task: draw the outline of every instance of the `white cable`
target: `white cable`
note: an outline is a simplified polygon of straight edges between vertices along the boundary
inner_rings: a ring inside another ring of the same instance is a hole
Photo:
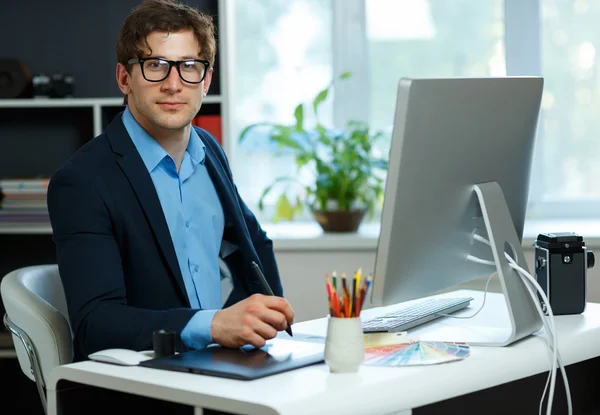
[[[515,260],[505,253],[505,255],[511,267],[519,272],[521,276],[526,278],[536,289],[544,302],[548,316],[544,316],[543,311],[541,312],[542,321],[547,322],[552,333],[553,349],[554,360],[553,363],[553,375],[550,384],[550,388],[548,397],[547,414],[550,415],[553,401],[556,378],[556,368],[557,362],[560,367],[561,373],[563,375],[568,407],[568,413],[572,415],[572,405],[570,393],[570,390],[566,373],[558,355],[558,345],[554,321],[554,316],[548,299],[545,293],[534,278],[524,269],[517,264]],[[533,294],[534,304],[539,305],[539,302]]]
[[[539,285],[526,270],[519,266],[514,259],[505,253],[505,256],[508,261],[510,266],[517,271],[523,277],[537,289],[542,297],[542,299],[547,306],[550,330],[549,335],[552,339],[552,349],[553,353],[552,368],[550,386],[548,397],[547,414],[550,415],[552,406],[556,381],[557,354],[558,346],[554,324],[554,317],[550,307],[549,306],[549,302],[545,294]],[[539,302],[536,297],[534,304]],[[544,321],[545,317],[541,320]]]
[[[530,295],[534,300],[534,304],[538,313],[542,319],[543,325],[544,323],[544,328],[548,334],[544,339],[546,342],[549,350],[549,361],[551,365],[553,364],[554,346],[551,341],[552,337],[551,336],[552,331],[544,313],[537,297],[531,283],[527,280],[523,279],[524,284],[526,287]],[[539,407],[539,415],[542,415],[542,410],[543,404],[553,372],[549,370],[549,372],[544,388],[542,396]],[[560,357],[559,353],[557,351],[557,356]]]
[[[524,280],[524,282],[544,323],[544,326],[548,334],[548,339],[545,339],[549,349],[550,364],[552,365],[552,370],[550,370],[545,385],[539,408],[539,414],[541,415],[543,404],[550,381],[556,377],[556,360],[554,350],[555,350],[550,337],[553,332],[547,322],[543,311],[529,281]],[[461,319],[459,318],[467,319],[475,317],[484,307],[490,281],[494,274],[492,274],[487,281],[484,293],[484,299],[480,308],[471,316],[456,316],[447,314],[437,313],[437,315]],[[478,263],[488,265],[495,265],[495,262],[486,260],[470,255],[468,255],[467,260]],[[561,367],[561,371],[564,377],[564,368]],[[559,358],[558,351],[556,353],[556,357]],[[566,388],[568,391],[568,382]],[[484,240],[481,242],[488,242]]]
[[[436,315],[441,316],[459,319],[469,319],[475,317],[482,310],[485,305],[488,288],[490,282],[495,273],[491,274],[487,281],[485,288],[483,301],[479,309],[473,314],[469,316],[457,316],[449,314],[439,313],[435,313]]]
[[[552,367],[547,379],[539,408],[539,413],[541,414],[544,400],[549,384],[550,388],[548,398],[547,415],[551,415],[556,379],[556,374],[557,364],[560,369],[565,388],[568,408],[568,414],[572,415],[572,403],[569,384],[565,369],[558,349],[558,345],[554,321],[554,316],[548,299],[545,293],[534,278],[523,268],[519,266],[515,260],[506,253],[504,254],[511,267],[519,273],[532,299],[538,313],[548,334],[546,341],[552,357],[551,363]],[[468,254],[467,260],[486,265],[496,265],[494,261],[485,260]],[[548,316],[545,315],[534,289],[540,294],[548,312]],[[491,247],[490,242],[482,236],[475,234],[474,239],[483,243]],[[484,303],[487,290],[487,283],[484,298]],[[481,309],[472,316],[477,314]]]
[[[486,265],[496,266],[496,264],[494,261],[482,259],[471,255],[468,255],[466,259],[472,262],[481,264]]]
[[[491,247],[491,245],[489,241],[485,238],[477,234],[474,234],[473,237],[474,239],[483,243]]]
[[[555,345],[551,341],[553,337],[551,337],[552,329],[535,293],[533,284],[531,284],[529,280],[525,279],[523,281],[530,295],[534,302],[536,309],[542,320],[545,329],[548,334],[546,341],[550,350],[552,357],[550,355],[550,364],[554,364],[552,359]],[[549,370],[549,372],[540,403],[539,410],[539,414],[541,415],[542,411],[543,403],[553,372]],[[560,353],[557,349],[556,353],[558,365],[564,378],[565,374],[564,366],[561,360]],[[568,406],[570,406],[569,400],[570,396],[570,391],[567,379],[565,386],[566,392],[567,392]]]
[[[567,400],[568,409],[568,413],[571,414],[572,412],[572,404],[569,384],[568,381],[560,353],[561,352],[557,349],[556,353],[557,357],[557,363],[560,369],[564,382]],[[547,316],[545,315],[533,289],[528,282],[526,284],[529,292],[535,302],[536,308],[544,324],[545,330],[550,334],[550,326],[548,322]],[[546,382],[542,398],[540,402],[539,413],[541,414],[543,403],[551,377],[552,372],[550,372]],[[548,336],[547,342],[552,351],[553,346],[550,342],[550,336]]]

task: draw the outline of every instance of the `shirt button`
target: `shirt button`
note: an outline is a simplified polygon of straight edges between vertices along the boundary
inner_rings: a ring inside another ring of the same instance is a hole
[[[186,228],[189,228],[190,224],[189,221],[186,221],[185,224]]]
[[[199,267],[196,265],[194,268],[194,272],[198,272],[199,271]]]

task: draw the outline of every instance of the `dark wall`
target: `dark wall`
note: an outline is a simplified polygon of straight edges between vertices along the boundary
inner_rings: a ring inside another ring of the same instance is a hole
[[[121,95],[115,80],[116,56],[116,44],[119,31],[131,9],[142,1],[136,0],[0,0],[0,58],[15,58],[24,62],[34,74],[41,73],[48,75],[59,72],[75,75],[75,97],[116,97]],[[187,3],[212,16],[217,25],[217,0],[188,0]],[[218,61],[209,93],[219,94]]]

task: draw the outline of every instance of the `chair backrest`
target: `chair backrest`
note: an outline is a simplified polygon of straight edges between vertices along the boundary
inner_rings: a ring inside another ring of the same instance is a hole
[[[30,338],[38,359],[43,378],[47,379],[50,372],[54,367],[71,362],[73,357],[72,340],[72,333],[69,321],[65,296],[57,265],[38,265],[18,269],[11,272],[4,277],[0,284],[0,292],[7,315],[13,324],[25,333]],[[20,365],[22,370],[30,379],[35,381],[29,357],[20,339],[13,335],[13,340]]]

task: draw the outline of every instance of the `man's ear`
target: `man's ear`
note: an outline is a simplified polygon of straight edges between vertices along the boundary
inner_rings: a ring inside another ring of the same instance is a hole
[[[119,88],[124,95],[129,95],[131,92],[131,77],[126,68],[122,63],[117,63],[116,72],[116,78]]]
[[[207,94],[212,80],[213,68],[210,68],[206,74],[203,83],[203,95],[206,96]]]

